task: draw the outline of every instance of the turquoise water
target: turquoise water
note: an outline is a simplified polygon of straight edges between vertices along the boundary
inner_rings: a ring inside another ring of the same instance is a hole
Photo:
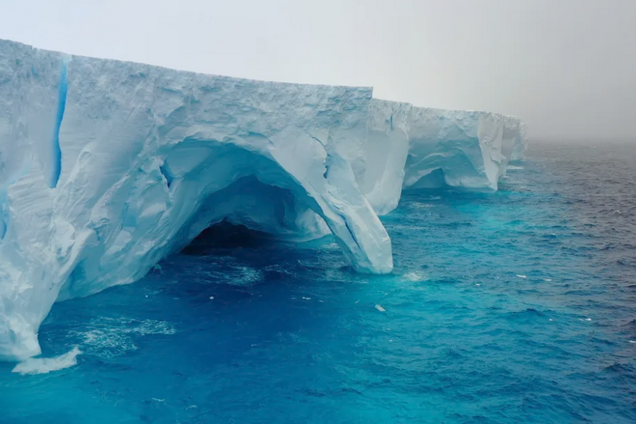
[[[0,424],[79,423],[367,423],[636,423],[636,222],[636,149],[625,145],[606,148],[534,145],[523,168],[510,170],[497,194],[478,194],[449,190],[413,192],[405,195],[397,211],[382,219],[393,241],[396,270],[392,276],[366,276],[354,274],[331,239],[296,247],[231,233],[222,244],[170,257],[141,281],[131,285],[112,288],[94,296],[56,304],[39,332],[45,356],[57,356],[79,346],[76,366],[40,375],[12,374],[13,364],[0,363]]]

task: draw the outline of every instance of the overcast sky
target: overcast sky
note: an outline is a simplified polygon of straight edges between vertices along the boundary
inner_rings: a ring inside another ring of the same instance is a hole
[[[519,116],[529,124],[532,138],[636,138],[636,0],[225,0],[0,0],[0,38],[15,40],[43,48],[85,55],[136,61],[200,72],[288,82],[373,86],[375,97],[410,102],[419,106],[496,111]]]

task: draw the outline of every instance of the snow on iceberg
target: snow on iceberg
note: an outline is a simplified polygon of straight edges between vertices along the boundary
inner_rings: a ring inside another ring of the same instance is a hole
[[[225,220],[286,239],[308,239],[331,233],[356,271],[381,274],[392,272],[391,240],[377,216],[396,208],[402,189],[444,183],[453,186],[496,189],[497,178],[502,175],[513,151],[522,153],[519,121],[489,113],[434,110],[372,99],[372,88],[285,84],[197,74],[132,63],[73,56],[35,49],[23,44],[0,40],[0,359],[23,359],[40,353],[37,331],[55,301],[89,295],[114,285],[130,283],[144,276],[158,261],[184,247],[209,226]]]

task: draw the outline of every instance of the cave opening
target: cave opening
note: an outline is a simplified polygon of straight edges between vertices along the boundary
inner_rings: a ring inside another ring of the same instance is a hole
[[[244,225],[240,224],[234,224],[227,220],[221,222],[210,226],[203,231],[185,247],[181,251],[182,254],[193,256],[200,256],[212,254],[217,250],[232,249],[255,249],[271,247],[276,243],[270,234],[260,231],[251,229]]]

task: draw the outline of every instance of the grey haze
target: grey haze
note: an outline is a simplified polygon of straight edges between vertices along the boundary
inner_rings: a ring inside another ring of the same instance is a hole
[[[84,0],[0,0],[0,37],[68,53],[141,62],[200,72],[288,82],[374,86],[377,97],[434,107],[485,110],[517,115],[529,124],[531,138],[558,139],[633,139],[636,132],[636,0],[322,0],[318,1],[286,0],[210,0],[116,0],[106,1]]]

